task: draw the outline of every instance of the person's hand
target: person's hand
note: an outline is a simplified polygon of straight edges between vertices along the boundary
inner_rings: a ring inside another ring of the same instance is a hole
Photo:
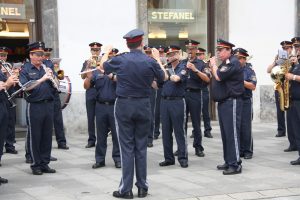
[[[17,76],[15,75],[11,75],[13,76],[9,76],[6,82],[6,84],[9,88],[12,84],[13,85],[19,82],[19,80]]]
[[[87,72],[86,75],[87,78],[92,79],[93,74],[91,73],[93,72]]]
[[[106,53],[110,53],[112,51],[113,47],[112,45],[108,45],[104,47],[104,52]]]
[[[6,89],[5,84],[4,82],[0,81],[0,91],[1,91]]]
[[[151,87],[152,85],[152,88],[157,90],[158,88],[157,82],[155,81],[153,81]]]
[[[295,74],[290,73],[286,73],[285,76],[286,79],[288,80],[292,80],[294,75]]]
[[[187,68],[195,72],[197,69],[193,63],[189,62],[187,64]]]
[[[211,69],[212,67],[217,65],[216,57],[214,56],[209,59],[210,65]]]
[[[152,48],[152,56],[155,60],[160,61],[160,57],[159,52],[156,48]]]

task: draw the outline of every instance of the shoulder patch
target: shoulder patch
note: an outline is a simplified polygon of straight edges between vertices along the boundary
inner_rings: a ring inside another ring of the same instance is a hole
[[[186,75],[187,73],[187,71],[183,69],[180,73],[183,75]]]
[[[257,80],[256,76],[254,75],[252,75],[251,78],[252,81],[256,82]]]
[[[220,69],[221,72],[225,72],[228,71],[229,67],[225,65],[223,65]]]
[[[205,73],[210,74],[210,70],[206,67],[205,66],[204,71]]]

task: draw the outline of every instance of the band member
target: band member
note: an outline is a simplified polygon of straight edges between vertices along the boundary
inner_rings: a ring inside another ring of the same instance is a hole
[[[55,90],[54,109],[54,128],[56,139],[58,145],[58,149],[63,149],[68,150],[69,148],[67,145],[64,128],[63,118],[62,111],[62,107],[59,95],[59,91],[57,90]],[[53,65],[53,68],[50,68],[54,71],[54,75],[60,80],[64,78],[60,76],[62,75],[57,73],[60,71],[60,63],[61,59],[55,59],[50,61]],[[44,62],[46,65],[45,61],[44,59]]]
[[[298,159],[295,160],[290,162],[291,165],[300,165],[300,135],[298,129],[299,131],[300,125],[300,65],[298,61],[297,63],[293,64],[290,70],[290,72],[285,75],[286,80],[289,80],[290,84],[290,107],[288,111],[291,128],[293,131],[294,136],[295,140],[295,145],[299,155]],[[297,48],[299,48],[300,46],[300,37],[296,37],[292,39],[293,43],[294,48],[295,47],[297,53]],[[289,131],[288,134],[290,134]]]
[[[298,58],[298,63],[300,63],[300,37],[295,37],[290,40],[293,42],[293,46],[296,54],[297,60]]]
[[[5,145],[6,153],[16,154],[18,153],[14,146],[15,140],[15,132],[16,114],[16,107],[10,107],[9,105],[8,110],[9,118],[8,123],[8,127],[5,140]],[[7,47],[0,47],[0,60],[4,61],[5,62],[7,61],[7,57],[9,50]],[[13,86],[8,89],[8,93],[11,94],[16,90],[17,86]],[[6,72],[4,68],[0,69],[8,76],[9,76],[8,72]],[[12,71],[14,71],[17,75],[18,73],[18,69],[13,68]],[[8,100],[7,103],[9,104]]]
[[[154,129],[155,121],[154,123],[155,117],[154,119],[155,107],[155,99],[157,87],[157,84],[155,80],[154,80],[152,84],[150,99],[151,109],[151,130],[149,135],[148,136],[148,142],[147,146],[150,148],[153,147]],[[143,48],[146,55],[147,55],[152,58],[152,46],[145,45]]]
[[[115,123],[114,118],[114,107],[116,96],[116,75],[112,73],[108,75],[104,74],[104,70],[96,70],[98,71],[89,72],[84,82],[84,88],[87,89],[91,86],[91,83],[94,83],[97,91],[96,104],[96,116],[97,138],[95,157],[96,163],[91,167],[94,169],[106,166],[105,165],[105,159],[107,147],[107,137],[110,129],[113,143],[112,155],[116,168],[121,168],[120,155],[119,145],[117,136]]]
[[[2,72],[2,70],[0,70],[0,167],[1,165],[1,158],[3,154],[3,147],[7,130],[8,128],[8,123],[9,117],[7,104],[7,100],[8,96],[5,93],[13,84],[18,83],[19,80],[18,80],[17,76],[14,75],[7,78]],[[0,177],[0,185],[3,183],[8,183],[8,180],[4,178]],[[0,63],[0,68],[2,67]],[[1,56],[1,52],[0,54]]]
[[[286,127],[285,115],[285,111],[282,111],[280,108],[280,103],[279,98],[280,98],[279,94],[277,90],[275,90],[275,97],[277,113],[278,133],[276,136],[277,137],[282,137],[286,135],[286,128],[287,126],[288,137],[289,143],[290,143],[288,148],[283,151],[286,152],[296,151],[296,146],[295,139],[294,135],[293,130],[289,124],[290,120],[287,120],[287,125]],[[287,51],[288,55],[291,55],[292,51],[292,42],[288,41],[283,41],[279,44],[281,45],[283,50]],[[271,73],[272,69],[278,64],[276,62],[278,58],[278,56],[277,55],[273,63],[272,64],[268,66],[267,72],[270,73]],[[290,114],[288,110],[287,113],[287,118],[290,118]]]
[[[35,80],[36,81],[34,85],[28,89],[30,96],[26,97],[27,104],[26,115],[28,130],[28,134],[30,137],[28,148],[30,148],[30,151],[33,162],[31,165],[32,174],[36,175],[41,175],[44,173],[55,173],[56,171],[48,166],[50,159],[52,143],[52,132],[53,124],[54,104],[53,102],[55,94],[53,88],[58,86],[58,82],[53,75],[53,71],[45,66],[43,63],[44,48],[45,48],[44,42],[35,42],[28,45],[30,61],[24,64],[20,74],[20,82],[24,84],[31,80]]]
[[[201,89],[202,95],[202,115],[204,126],[204,137],[210,138],[214,138],[213,137],[211,134],[211,129],[212,131],[211,125],[211,121],[209,112],[209,108],[210,96],[208,87],[209,83],[205,82],[204,81]],[[197,54],[197,58],[200,60],[204,61],[205,60],[205,56],[206,50],[202,48],[198,48]]]
[[[154,139],[158,139],[158,138],[160,134],[160,126],[161,118],[160,111],[161,93],[163,84],[156,81],[155,80],[157,88],[156,90],[155,105],[154,116],[155,114],[154,121]],[[156,47],[158,49],[160,56],[161,63],[164,65],[167,64],[166,51],[166,47],[160,45]]]
[[[242,168],[240,160],[239,149],[239,139],[241,122],[242,108],[242,96],[244,92],[244,80],[243,69],[240,64],[240,63],[236,57],[232,55],[232,48],[236,45],[218,38],[217,45],[217,55],[222,62],[218,67],[217,64],[216,57],[211,57],[210,62],[211,70],[213,75],[212,86],[212,96],[215,101],[218,102],[218,113],[222,139],[225,164],[216,166],[218,170],[224,170],[222,174],[227,175],[242,173]]]
[[[169,78],[163,85],[162,92],[161,107],[162,134],[164,153],[164,161],[158,164],[163,167],[175,164],[175,158],[173,154],[173,138],[172,134],[174,130],[174,132],[177,143],[178,148],[178,160],[182,168],[188,167],[188,160],[187,141],[185,128],[184,126],[186,118],[186,105],[184,97],[185,93],[186,82],[187,76],[187,72],[185,63],[180,62],[180,55],[179,51],[182,49],[178,46],[172,45],[168,47],[167,54],[168,60],[171,64],[167,66],[169,74]]]
[[[88,133],[89,135],[88,140],[88,144],[84,147],[89,148],[94,147],[96,142],[95,129],[95,117],[96,97],[97,93],[93,83],[90,88],[86,90],[86,109],[87,113],[88,129]],[[102,44],[97,42],[93,42],[88,45],[90,46],[91,58],[83,63],[83,66],[81,72],[97,67],[99,60],[100,62],[100,58],[101,48]],[[83,80],[84,79],[86,78],[86,73],[81,76]]]
[[[245,91],[243,95],[242,114],[241,124],[240,141],[240,157],[244,157],[244,159],[251,159],[253,155],[253,148],[252,125],[252,91],[256,89],[256,87],[257,81],[255,72],[252,67],[251,63],[247,63],[247,58],[249,55],[247,51],[242,48],[238,48],[234,50],[234,53],[237,57],[243,68],[244,72],[244,83]]]
[[[194,40],[185,41],[186,48],[188,55],[189,55],[187,59],[183,60],[183,64],[187,67],[188,73],[189,74],[187,79],[186,86],[185,101],[186,99],[186,115],[190,114],[191,119],[194,133],[194,137],[193,146],[195,149],[195,154],[199,157],[205,157],[204,150],[202,143],[202,138],[201,125],[202,95],[201,90],[204,84],[210,82],[210,73],[204,62],[201,60],[197,59],[197,48],[200,43]],[[186,121],[185,128],[187,132],[187,119]]]
[[[161,65],[158,51],[154,48],[152,53],[155,60],[147,56],[142,52],[143,44],[143,38],[144,32],[138,29],[134,29],[126,34],[123,38],[127,40],[127,45],[131,52],[114,57],[106,62],[107,58],[107,54],[103,55],[104,69],[106,74],[115,73],[117,77],[117,85],[116,92],[117,98],[115,104],[115,119],[121,155],[122,172],[122,176],[119,190],[113,192],[113,197],[129,199],[133,197],[132,191],[134,171],[136,171],[136,185],[138,188],[138,197],[146,197],[148,192],[147,173],[147,147],[148,137],[151,126],[151,107],[149,98],[151,94],[151,85],[154,79],[161,81],[167,76],[165,70]],[[110,52],[111,48],[109,46],[107,52]]]
[[[278,125],[276,137],[284,137],[286,134],[286,125],[285,116],[285,112],[280,109],[279,97],[278,92],[279,91],[275,90],[275,98],[277,113],[277,125]],[[279,44],[282,46],[282,49],[288,51],[288,54],[290,54],[292,50],[292,42],[288,41],[283,41]],[[274,61],[271,65],[268,66],[267,71],[269,73],[271,73],[272,68],[276,66],[277,56],[276,57]],[[292,147],[292,149],[295,149],[295,147]],[[288,150],[289,148],[286,150]]]

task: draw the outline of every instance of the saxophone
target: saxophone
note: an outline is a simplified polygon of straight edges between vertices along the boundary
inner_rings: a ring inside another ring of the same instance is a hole
[[[290,104],[289,98],[290,96],[289,92],[290,84],[289,80],[286,80],[285,78],[285,74],[288,73],[291,67],[291,63],[289,59],[287,59],[280,65],[274,67],[271,72],[271,77],[272,79],[275,83],[274,89],[278,91],[280,109],[283,111],[287,110],[289,108]]]

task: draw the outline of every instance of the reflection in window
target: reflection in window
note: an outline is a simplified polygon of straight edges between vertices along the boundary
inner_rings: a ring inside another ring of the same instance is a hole
[[[159,45],[159,44],[167,46],[171,44],[175,44],[181,46],[184,50],[184,41],[187,39],[193,39],[199,41],[202,48],[207,48],[207,5],[206,7],[207,0],[148,0],[148,25],[149,29],[148,36],[150,45]]]

